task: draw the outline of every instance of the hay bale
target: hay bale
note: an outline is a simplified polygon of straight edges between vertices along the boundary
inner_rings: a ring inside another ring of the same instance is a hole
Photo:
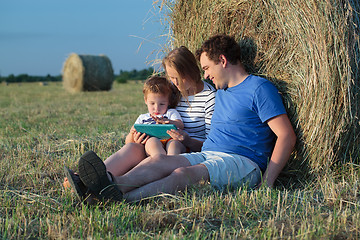
[[[311,173],[321,174],[328,170],[332,171],[336,163],[360,162],[360,136],[359,117],[360,96],[359,92],[360,80],[359,66],[360,60],[359,46],[360,6],[358,1],[350,0],[286,0],[282,1],[274,0],[237,0],[223,1],[201,0],[178,0],[174,2],[169,0],[162,6],[171,6],[166,19],[169,23],[172,32],[170,48],[184,45],[195,51],[201,44],[205,40],[214,34],[223,33],[232,35],[241,42],[246,38],[252,40],[256,47],[250,47],[258,51],[254,61],[256,73],[263,75],[274,82],[282,93],[292,123],[298,137],[296,148],[289,163],[290,170],[302,176]],[[247,59],[251,59],[252,54],[248,54]]]
[[[107,56],[103,55],[98,56],[90,55],[79,55],[73,52],[67,59],[64,64],[62,77],[63,81],[63,85],[65,89],[71,92],[89,91],[110,90],[114,79],[114,75],[112,65],[110,60]]]

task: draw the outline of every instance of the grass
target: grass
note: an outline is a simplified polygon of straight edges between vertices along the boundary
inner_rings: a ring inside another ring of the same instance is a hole
[[[294,189],[278,188],[274,189],[262,188],[257,190],[241,189],[224,192],[213,191],[208,185],[196,186],[183,193],[175,195],[160,195],[137,204],[122,203],[88,207],[80,204],[72,193],[64,190],[61,185],[64,176],[62,170],[64,164],[74,169],[81,154],[90,149],[95,151],[104,159],[123,146],[125,136],[138,115],[146,110],[143,100],[140,83],[131,82],[124,84],[114,83],[113,90],[106,92],[83,92],[76,94],[67,93],[60,83],[51,83],[47,86],[40,86],[36,83],[14,84],[0,87],[0,239],[78,239],[82,238],[99,239],[271,239],[359,239],[360,233],[360,166],[353,164],[344,164],[331,174],[318,176],[314,183],[303,183],[303,187]]]

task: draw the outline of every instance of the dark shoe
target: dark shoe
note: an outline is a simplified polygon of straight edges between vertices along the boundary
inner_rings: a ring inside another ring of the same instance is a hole
[[[91,151],[88,151],[81,156],[79,162],[79,175],[81,180],[98,198],[106,200],[118,201],[122,201],[123,197],[122,198],[122,193],[114,183],[108,179],[107,170],[106,172],[106,167],[101,159],[97,156],[95,152]]]
[[[71,170],[65,166],[64,167],[64,172],[71,186],[79,200],[82,201],[86,198],[88,190],[88,189],[81,180],[80,177]]]

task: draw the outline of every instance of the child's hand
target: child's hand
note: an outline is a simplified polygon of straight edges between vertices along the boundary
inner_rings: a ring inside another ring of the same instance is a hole
[[[133,139],[135,143],[143,144],[147,143],[146,142],[149,138],[149,136],[144,133],[138,132],[135,130],[133,133]]]
[[[168,124],[171,122],[167,119],[163,119],[165,118],[163,116],[159,117],[154,115],[151,115],[151,116],[156,123],[157,124]]]
[[[149,138],[149,136],[148,136],[144,133],[137,132],[133,126],[130,131],[125,140],[125,143],[132,143],[145,144],[146,142]]]

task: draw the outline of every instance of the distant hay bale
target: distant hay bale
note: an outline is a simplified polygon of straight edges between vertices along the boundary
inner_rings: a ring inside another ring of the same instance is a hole
[[[244,58],[250,61],[253,57],[253,51],[258,51],[253,65],[248,68],[274,82],[282,93],[291,121],[298,137],[296,148],[290,160],[288,172],[295,175],[308,176],[307,173],[318,175],[325,172],[332,171],[336,163],[360,163],[360,129],[359,125],[360,97],[360,76],[359,67],[360,59],[359,46],[360,6],[358,1],[352,0],[266,0],[262,1],[254,0],[236,0],[224,1],[202,0],[187,0],[167,1],[163,0],[163,6],[170,6],[165,20],[169,21],[171,32],[169,49],[177,46],[184,45],[195,51],[203,41],[215,34],[222,33],[233,35],[239,42],[248,44],[252,50]]]
[[[47,86],[48,84],[48,82],[41,82],[43,81],[39,82],[39,85],[42,86]]]
[[[98,56],[90,55],[79,55],[73,52],[67,59],[64,64],[63,69],[63,73],[62,77],[63,81],[63,85],[65,89],[71,92],[89,91],[110,90],[114,79],[114,75],[112,65],[110,60],[107,56],[103,55]]]

